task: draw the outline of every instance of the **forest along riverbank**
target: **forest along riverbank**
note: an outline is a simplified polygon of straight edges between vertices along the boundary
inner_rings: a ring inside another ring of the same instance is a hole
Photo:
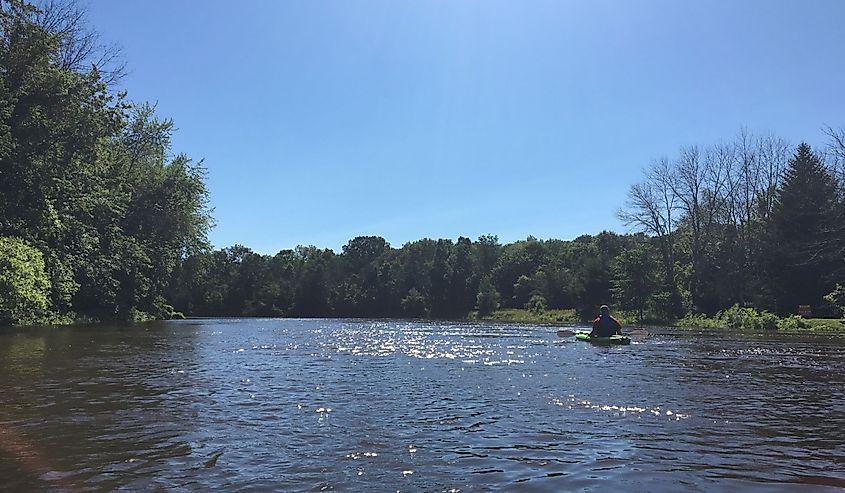
[[[559,336],[549,327],[480,322],[424,322],[389,320],[273,319],[208,319],[116,326],[3,329],[0,333],[0,429],[0,481],[11,490],[66,489],[179,489],[191,491],[246,488],[290,491],[382,489],[408,491],[536,491],[619,488],[664,492],[676,491],[679,483],[695,491],[834,491],[845,485],[839,462],[845,451],[845,374],[845,337],[764,333],[751,335],[714,330],[680,333],[668,327],[623,347],[599,347]]]

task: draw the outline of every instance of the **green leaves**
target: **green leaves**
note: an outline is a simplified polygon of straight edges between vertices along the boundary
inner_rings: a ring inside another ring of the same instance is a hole
[[[613,286],[612,291],[614,299],[621,310],[632,310],[637,312],[639,320],[643,320],[645,310],[649,307],[649,303],[660,288],[657,252],[645,238],[641,242],[626,250],[616,257],[614,264]]]
[[[476,300],[476,308],[478,311],[479,316],[484,316],[489,314],[499,308],[499,295],[488,276],[484,276],[481,280]]]
[[[45,270],[45,265],[41,253],[25,241],[18,238],[0,237],[0,325],[13,324],[32,324],[42,322],[48,314],[50,281]]]

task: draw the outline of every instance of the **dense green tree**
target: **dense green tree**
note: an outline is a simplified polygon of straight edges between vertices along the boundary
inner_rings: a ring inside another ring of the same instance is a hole
[[[833,275],[840,260],[831,253],[830,242],[835,239],[834,233],[839,216],[838,205],[838,192],[835,180],[809,145],[801,143],[789,164],[781,189],[778,193],[770,221],[770,270],[776,293],[778,311],[783,314],[795,312],[799,304],[808,304],[817,308],[821,306],[823,296],[832,291],[835,286]]]
[[[403,314],[404,316],[412,318],[422,318],[427,316],[427,306],[428,304],[423,295],[415,288],[411,288],[406,296],[402,299],[401,303]]]
[[[117,133],[123,119],[120,102],[115,103],[95,69],[85,73],[64,70],[55,62],[63,35],[48,31],[35,22],[38,12],[33,6],[18,1],[0,2],[0,151],[0,234],[24,238],[43,253],[48,274],[51,278],[51,303],[59,310],[69,310],[71,298],[78,288],[73,271],[85,262],[85,252],[96,249],[100,240],[95,227],[83,214],[103,204],[108,208],[112,199],[103,190],[104,179],[97,166],[99,144]]]
[[[449,309],[451,307],[450,290],[450,270],[449,259],[451,255],[452,244],[451,240],[440,239],[435,242],[433,257],[429,266],[428,273],[430,279],[429,298],[431,302],[431,315],[437,317],[446,317],[450,316]]]
[[[397,265],[394,271],[394,275],[397,279],[397,283],[400,299],[403,299],[410,294],[412,288],[425,300],[425,311],[429,310],[431,306],[429,295],[431,278],[427,273],[433,257],[435,242],[429,239],[424,239],[405,244],[397,254],[396,259]],[[404,315],[404,306],[402,310]]]
[[[473,245],[475,272],[490,272],[496,264],[501,253],[502,248],[498,240],[498,237],[494,235],[484,235],[479,237]]]
[[[212,278],[212,273],[215,256],[210,252],[202,252],[190,256],[178,265],[172,276],[172,281],[168,290],[168,298],[177,311],[196,316],[211,316],[211,305],[222,300],[222,295],[216,296],[212,292],[219,285],[218,281]]]
[[[594,237],[586,235],[574,239],[575,252],[573,256],[573,288],[574,307],[582,318],[586,319],[596,315],[599,305],[611,302],[612,277],[612,267],[613,259],[621,253],[627,246],[628,241],[626,237],[605,231]]]
[[[297,247],[296,253],[301,265],[299,269],[292,315],[304,317],[330,316],[332,314],[329,299],[330,290],[333,279],[333,272],[335,260],[335,254],[330,250],[321,250],[312,246],[307,247]]]
[[[384,306],[386,289],[391,281],[383,276],[385,268],[381,263],[387,260],[391,247],[383,238],[374,236],[352,238],[343,248],[340,266],[342,273],[342,281],[330,291],[330,303],[338,315],[345,316],[377,316]]]
[[[174,270],[186,255],[204,249],[209,217],[205,209],[206,193],[202,166],[194,166],[186,156],[168,157],[172,122],[156,120],[151,106],[143,105],[134,109],[120,133],[102,145],[98,163],[103,173],[97,179],[99,186],[81,195],[72,216],[84,241],[69,253],[77,256],[75,278],[81,287],[72,300],[75,311],[101,318],[127,318],[134,309],[157,317],[166,316],[168,311],[164,296]]]
[[[619,309],[636,311],[640,320],[644,319],[644,313],[648,306],[650,300],[659,290],[658,268],[656,254],[648,241],[641,242],[622,252],[614,258],[614,270],[612,294],[615,302]]]
[[[525,307],[533,296],[538,295],[542,296],[543,290],[541,286],[542,281],[535,278],[538,273],[542,276],[542,271],[537,271],[534,276],[520,275],[517,279],[513,286],[513,304],[520,307]]]
[[[518,299],[515,292],[515,288],[521,276],[528,278],[532,277],[543,263],[545,259],[543,244],[535,238],[529,237],[525,240],[516,242],[504,247],[492,272],[492,280],[501,297],[503,307],[522,308],[530,296],[530,292],[522,299]]]
[[[459,237],[457,242],[451,250],[451,254],[448,261],[448,292],[447,299],[449,305],[445,311],[451,316],[462,316],[473,309],[475,302],[475,294],[477,293],[479,278],[473,270],[473,245],[471,239],[464,237]]]
[[[499,308],[499,304],[500,296],[491,280],[489,276],[484,276],[479,283],[479,288],[476,299],[476,308],[480,316],[483,316],[488,314]]]

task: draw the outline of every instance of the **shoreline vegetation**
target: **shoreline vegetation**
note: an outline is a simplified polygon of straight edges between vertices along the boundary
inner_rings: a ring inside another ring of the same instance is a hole
[[[470,314],[479,319],[539,323],[571,323],[592,318],[599,304],[610,304],[626,323],[665,320],[679,325],[769,330],[820,330],[837,324],[797,318],[800,306],[820,317],[841,317],[845,304],[845,128],[824,128],[827,141],[816,147],[742,129],[735,138],[708,145],[683,147],[675,156],[655,160],[619,202],[618,218],[633,232],[586,234],[570,240],[528,238],[501,245],[496,235],[410,241],[397,248],[380,236],[357,236],[339,251],[302,245],[267,256],[240,244],[214,250],[207,239],[213,223],[204,165],[171,149],[174,121],[157,116],[155,105],[133,102],[113,85],[123,73],[123,61],[99,52],[96,32],[85,24],[84,10],[72,3],[0,1],[0,303],[0,326],[107,321],[140,321],[181,317],[332,317],[464,319]],[[561,209],[561,221],[581,212]]]
[[[721,329],[738,332],[749,331],[768,331],[782,333],[845,333],[845,318],[803,318],[797,315],[782,318],[770,313],[762,313],[750,308],[733,307],[712,317],[702,315],[688,316],[680,319],[664,321],[652,319],[640,320],[635,313],[625,312],[613,313],[625,327],[668,327],[680,329]],[[535,311],[525,309],[500,309],[481,317],[475,311],[468,315],[467,320],[546,325],[552,326],[581,325],[590,322],[578,318],[575,309],[563,310]]]

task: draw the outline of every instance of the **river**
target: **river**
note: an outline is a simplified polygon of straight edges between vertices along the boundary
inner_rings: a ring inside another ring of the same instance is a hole
[[[0,491],[382,491],[386,492],[575,491],[842,491],[845,479],[845,337],[655,330],[628,346],[600,347],[557,336],[554,328],[503,324],[349,320],[213,319],[115,326],[2,329],[0,333]]]

